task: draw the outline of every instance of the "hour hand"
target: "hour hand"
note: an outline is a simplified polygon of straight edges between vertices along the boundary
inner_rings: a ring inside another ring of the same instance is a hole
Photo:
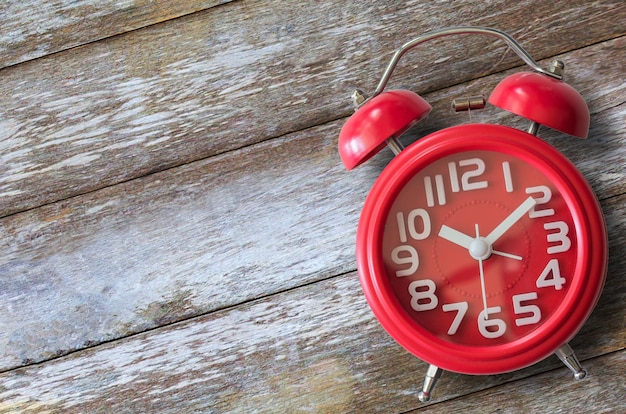
[[[465,234],[446,225],[442,225],[438,235],[443,238],[457,245],[467,249],[475,259],[476,257],[472,255],[472,244],[477,242],[479,247],[482,239],[484,244],[488,242],[479,236],[474,238]],[[520,256],[492,249],[491,245],[487,244],[488,253],[486,255],[494,254],[512,259],[519,260],[524,259]]]
[[[471,245],[475,238],[467,235],[459,231],[445,225],[442,225],[438,235],[443,238],[451,242],[456,244],[469,250]]]

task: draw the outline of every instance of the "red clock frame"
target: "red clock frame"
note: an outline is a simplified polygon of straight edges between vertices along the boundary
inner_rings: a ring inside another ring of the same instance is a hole
[[[601,293],[606,275],[608,244],[604,222],[599,204],[586,180],[569,160],[554,148],[531,134],[505,126],[485,124],[472,124],[452,127],[430,134],[409,146],[390,162],[374,185],[365,202],[357,233],[357,263],[362,288],[373,312],[387,332],[402,346],[420,359],[446,370],[468,374],[495,374],[523,368],[539,361],[553,353],[577,333],[590,315]],[[521,159],[541,171],[557,188],[565,200],[575,224],[577,240],[577,262],[569,289],[562,303],[543,324],[526,336],[505,344],[481,347],[456,344],[440,338],[422,327],[410,317],[395,296],[389,282],[382,255],[382,242],[385,223],[392,205],[398,194],[411,178],[428,165],[443,157],[461,152],[483,150],[500,152]]]

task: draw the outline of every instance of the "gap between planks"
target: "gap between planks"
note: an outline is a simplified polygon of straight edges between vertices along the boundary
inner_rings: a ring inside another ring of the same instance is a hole
[[[0,216],[0,220],[2,219],[47,206],[70,200],[106,189],[145,178],[160,173],[180,168],[211,159],[219,159],[236,152],[282,139],[288,136],[333,123],[351,116],[341,112],[332,118],[326,119],[322,122],[287,131],[278,135],[266,137],[258,141],[231,148],[203,157],[195,159],[185,163],[178,163],[160,168],[155,168],[148,173],[138,176],[132,176],[127,179],[83,192],[79,192],[68,197],[58,199]],[[522,63],[515,66],[497,71],[482,74],[472,79],[451,84],[439,89],[426,91],[421,95],[428,95],[493,76],[523,68],[526,65]],[[36,60],[40,59],[89,44],[116,37],[135,31],[165,23],[163,22],[156,22],[149,25],[73,47],[32,59]],[[545,63],[558,56],[598,45],[625,36],[625,34],[608,39],[602,40],[569,50],[542,60],[538,63]],[[205,12],[214,8],[226,6],[230,3],[224,3],[174,18],[166,21],[170,21]],[[625,103],[623,102],[604,109],[610,109]],[[350,99],[346,90],[346,102]],[[230,2],[236,2],[241,0],[234,0]],[[14,66],[27,62],[25,61]],[[0,68],[1,72],[5,68]]]
[[[206,312],[202,312],[189,317],[184,317],[171,322],[158,325],[122,336],[100,342],[53,357],[39,361],[25,364],[8,369],[0,370],[0,374],[7,373],[20,370],[25,368],[41,366],[54,361],[72,357],[74,355],[83,353],[84,351],[98,349],[109,345],[115,343],[127,340],[149,333],[158,331],[172,327],[184,325],[200,319],[206,318],[207,316],[231,311],[240,307],[262,302],[273,297],[278,297],[300,289],[325,283],[334,279],[345,277],[354,277],[356,281],[358,277],[356,268],[289,287],[225,306],[219,307]],[[607,196],[599,200],[604,202],[626,196],[626,191],[620,193]],[[581,361],[586,361],[616,352],[619,352],[625,348],[621,348],[604,354],[581,359]],[[526,377],[518,379],[521,381]],[[359,288],[358,283],[355,288]]]
[[[278,141],[286,138],[290,135],[303,132],[335,122],[344,118],[344,116],[339,116],[322,123],[310,126],[275,136],[266,138],[262,140],[237,147],[227,149],[221,152],[187,162],[168,166],[151,170],[150,172],[142,175],[133,177],[86,191],[77,193],[67,197],[58,199],[31,207],[0,216],[0,220],[38,209],[76,199],[91,194],[125,184],[144,179],[151,176],[186,167],[195,164],[199,164],[209,160],[213,160],[217,161],[230,155],[247,149],[251,149],[257,146],[270,144],[274,141]]]
[[[53,357],[39,361],[25,364],[8,369],[0,369],[0,375],[28,368],[42,366],[61,359],[70,358],[74,355],[90,350],[94,350],[114,343],[130,339],[156,331],[189,323],[196,320],[212,315],[233,310],[241,306],[250,305],[266,300],[272,297],[283,295],[293,291],[329,281],[341,277],[349,277],[351,274],[356,275],[356,268],[350,271],[343,272],[288,288],[273,292],[226,306],[221,307],[185,318],[179,319],[172,322],[166,323],[105,341],[98,342],[93,345],[87,346]]]
[[[241,303],[235,303],[191,316],[182,318],[171,322],[145,329],[139,332],[135,332],[116,338],[100,342],[92,346],[86,346],[76,350],[68,352],[34,363],[23,365],[28,366],[36,365],[71,355],[86,349],[90,349],[98,346],[102,344],[106,344],[118,341],[122,339],[132,337],[139,334],[156,330],[160,328],[178,324],[218,312],[235,308],[246,303],[250,303],[300,288],[319,282],[342,276],[352,272],[354,268],[347,271],[296,286],[289,287],[275,292],[264,294],[261,296],[242,301]],[[205,158],[211,158],[216,159],[227,157],[230,153],[260,146],[260,143],[243,146],[242,148],[226,151],[221,154]],[[274,138],[265,140],[262,145],[278,145],[271,142],[281,139],[286,139],[284,135]],[[622,192],[602,198],[602,200],[608,200],[625,194]],[[623,105],[623,102],[606,107],[602,110],[604,111]],[[332,123],[328,123],[314,126],[299,130],[303,131]],[[9,369],[2,372],[8,372],[14,369]],[[95,192],[100,190],[95,190],[84,194]],[[79,196],[68,197],[71,199]],[[201,161],[199,160],[188,164]],[[156,174],[155,171],[150,174]]]
[[[43,157],[43,162],[38,170],[27,168],[28,177],[36,174],[39,182],[46,181],[50,183],[47,190],[39,191],[37,180],[23,179],[19,185],[9,186],[8,193],[17,192],[5,200],[6,206],[2,208],[5,213],[21,210],[51,202],[61,198],[69,197],[77,192],[85,192],[95,189],[104,184],[111,184],[120,180],[143,175],[150,172],[180,165],[220,152],[224,145],[231,148],[239,147],[249,141],[249,125],[230,131],[228,136],[220,132],[216,125],[214,129],[210,123],[204,127],[202,137],[180,123],[175,123],[175,127],[167,127],[162,131],[158,128],[150,131],[164,134],[165,138],[171,139],[171,147],[167,150],[158,152],[149,150],[147,155],[142,152],[142,148],[137,149],[132,146],[127,150],[122,151],[118,154],[114,150],[112,155],[134,157],[143,156],[142,161],[137,165],[111,165],[99,160],[104,155],[111,155],[111,150],[106,147],[95,145],[85,148],[96,152],[90,156],[95,160],[93,166],[102,171],[97,174],[91,172],[79,166],[65,169],[61,172],[53,174],[48,174],[47,169],[56,159],[49,160],[41,154],[34,158],[34,162]],[[293,121],[267,124],[262,124],[268,113],[274,114],[281,101],[270,102],[270,105],[262,105],[261,99],[268,99],[267,95],[261,97],[258,93],[247,94],[254,97],[252,101],[254,110],[244,109],[238,118],[247,118],[249,123],[257,123],[255,140],[262,140],[298,130],[303,127],[318,124],[331,117],[335,118],[340,114],[348,115],[349,109],[344,105],[336,104],[332,96],[339,91],[343,94],[343,90],[358,78],[372,78],[371,71],[364,71],[365,64],[377,66],[380,62],[376,63],[379,55],[395,49],[398,45],[395,41],[388,40],[387,32],[381,40],[380,50],[375,50],[364,56],[368,61],[360,57],[355,61],[336,54],[323,54],[314,61],[301,57],[282,53],[275,53],[268,49],[268,55],[278,59],[286,59],[287,63],[297,69],[292,75],[303,80],[290,86],[287,91],[291,95],[295,94],[306,97],[299,100],[297,104],[290,102],[289,113],[298,119],[295,125]],[[539,40],[546,36],[545,31],[534,41],[541,45],[540,52],[534,54],[537,59],[567,50],[572,49],[571,42],[564,42],[562,38],[548,36],[548,40],[558,39],[554,42],[543,42]],[[420,90],[426,91],[439,89],[438,86],[446,85],[450,77],[454,78],[467,76],[459,73],[453,76],[440,71],[427,78],[416,81],[412,75],[410,82],[420,84]],[[355,45],[361,49],[379,37],[375,31],[364,38],[356,38],[352,32],[339,37],[336,31],[328,29],[325,34],[333,37],[324,37],[330,42],[356,41]],[[267,79],[260,76],[266,76],[267,62],[264,55],[255,60],[248,80],[255,79],[259,82],[274,82],[270,86],[281,86],[281,82],[276,83],[277,77]],[[500,10],[488,23],[500,26],[505,26],[510,33],[524,33],[526,38],[533,28],[526,26],[522,29],[509,28],[508,15]],[[127,135],[123,123],[112,127],[112,131],[109,135],[114,142],[114,146],[128,144],[133,135]],[[199,109],[203,107],[207,107],[206,103],[216,102],[220,104],[230,105],[231,101],[237,105],[241,105],[241,99],[236,98],[209,100],[204,96],[197,96],[204,104],[197,106],[194,116],[206,117],[209,113]],[[208,17],[214,14],[207,14],[201,19],[188,19],[183,23],[175,25],[179,31],[206,26],[209,21]],[[303,32],[302,36],[294,36],[295,41],[304,42],[319,42],[317,35],[312,35],[310,22],[301,22]],[[609,26],[607,31],[596,33],[595,39],[602,40],[621,32],[621,27]],[[594,21],[598,15],[602,16],[608,6],[597,8],[590,8],[585,10],[585,16]],[[83,53],[69,54],[68,61],[74,65],[79,65],[76,59],[83,59],[96,48],[86,48]],[[417,8],[401,9],[397,12],[393,11],[385,12],[395,18],[411,15],[405,18],[410,19]],[[282,23],[281,19],[270,18],[266,23],[258,23],[253,29],[257,34],[266,24],[274,25]],[[232,82],[238,81],[236,76],[232,79],[228,79],[227,88],[222,90],[237,90],[241,93],[241,85]],[[560,18],[565,18],[573,13],[580,14],[579,9],[573,7],[566,10],[559,8]],[[173,84],[168,83],[165,88],[156,85],[154,90],[163,93],[170,93],[177,90]],[[246,7],[239,7],[244,2],[238,2],[237,7],[221,8],[230,12],[233,19],[239,19],[239,16],[232,16]],[[293,12],[289,6],[284,6],[282,19],[291,19],[299,15]],[[485,66],[476,62],[476,57],[469,56],[462,64],[472,63],[475,68]],[[152,30],[146,31],[148,39],[152,34],[164,36],[168,30]],[[70,160],[74,157],[82,154],[75,151],[67,151],[60,154]],[[534,8],[532,2],[523,2],[520,11],[527,11]],[[467,19],[476,18],[476,24],[482,21],[472,14],[477,11],[469,6]],[[206,143],[204,133],[216,134],[214,143]],[[47,137],[51,129],[53,134],[57,132],[54,127],[46,126],[42,136]],[[206,66],[206,56],[193,60],[194,65],[202,63]],[[277,39],[278,43],[272,42],[272,48],[284,45],[286,39]],[[438,7],[432,9],[420,10],[435,15],[441,11]],[[578,33],[570,33],[574,38],[581,37],[583,41],[592,42],[588,36],[574,36]],[[456,22],[447,18],[438,25],[443,26]],[[221,113],[215,120],[232,120],[236,117],[223,117]],[[130,36],[131,40],[139,41],[143,44],[142,36]],[[405,38],[401,28],[392,35]],[[208,35],[203,31],[199,31],[197,40]],[[213,80],[213,73],[208,70],[206,80]],[[117,43],[113,48],[118,53],[120,49],[120,42],[107,42]],[[283,78],[286,71],[281,70],[275,73]],[[359,17],[362,21],[369,22],[370,16]],[[197,47],[195,51],[201,53],[206,53],[202,47]],[[394,79],[407,83],[406,76]],[[269,98],[281,99],[276,93],[272,93]],[[513,57],[506,59],[508,65],[513,64]],[[343,72],[346,66],[355,69],[349,72]],[[16,122],[26,125],[31,125],[21,119]],[[312,94],[323,86],[324,92]],[[240,65],[234,73],[239,73],[244,66]],[[155,105],[155,109],[163,109],[164,105]],[[42,113],[34,108],[34,115]],[[230,53],[224,53],[224,56],[236,56]],[[95,64],[104,64],[96,58]],[[338,20],[336,24],[340,25],[345,20]],[[60,78],[67,77],[68,73],[63,73]],[[307,108],[313,104],[319,108]],[[554,25],[550,25],[551,30],[556,30]],[[189,55],[188,51],[184,51],[183,56]],[[180,144],[183,136],[185,145]],[[420,30],[427,30],[431,27],[424,27]],[[320,77],[319,73],[320,69],[324,70]],[[100,74],[95,74],[96,78],[100,79]],[[17,164],[17,170],[21,171],[21,167]],[[144,71],[139,70],[139,74],[145,74]],[[258,11],[263,11],[263,7],[259,7]],[[567,25],[567,34],[571,25]],[[356,30],[360,26],[356,26],[351,29]],[[621,13],[619,8],[614,13]],[[104,99],[105,104],[111,100]],[[123,174],[118,172],[127,169]],[[180,57],[172,55],[172,59]],[[83,90],[79,86],[75,90]],[[124,52],[119,54],[124,58]],[[104,72],[108,73],[105,65]],[[509,14],[515,10],[508,10]],[[141,141],[147,140],[144,136]],[[438,20],[434,19],[432,25]],[[30,99],[30,95],[25,96]]]
[[[55,55],[92,44],[108,40],[145,29],[194,15],[207,12],[210,10],[227,5],[229,3],[234,3],[242,0],[221,0],[221,2],[206,6],[200,9],[183,12],[167,19],[157,19],[135,26],[130,24],[128,29],[110,34],[100,37],[95,37],[90,40],[80,41],[75,44],[65,45],[48,53],[34,56],[30,58],[17,58],[15,62],[8,63],[0,66],[0,70],[11,68],[30,62],[32,62]],[[60,31],[67,30],[67,28],[61,26],[56,28],[53,33]]]
[[[477,401],[486,394],[503,386],[513,386],[517,383],[522,384],[526,382],[533,377],[543,375],[549,375],[563,370],[563,366],[558,366],[538,373],[534,373],[527,376],[516,378],[506,382],[496,384],[486,388],[474,391],[464,395],[460,395],[443,401],[435,401],[427,405],[401,412],[400,414],[412,414],[424,411],[436,410],[439,408],[446,409],[448,405],[477,397]],[[626,348],[620,348],[605,353],[580,360],[581,363],[592,363],[608,357],[616,356],[620,353],[624,352]],[[584,382],[584,379],[579,381]],[[575,381],[573,378],[571,381]]]

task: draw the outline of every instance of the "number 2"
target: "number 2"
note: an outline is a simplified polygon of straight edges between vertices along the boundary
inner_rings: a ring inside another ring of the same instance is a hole
[[[551,216],[555,214],[555,210],[550,208],[542,209],[536,208],[540,205],[546,204],[550,201],[552,197],[552,193],[549,187],[545,186],[537,186],[535,187],[530,187],[526,188],[526,194],[530,194],[541,193],[542,195],[538,197],[534,197],[537,203],[534,207],[530,210],[529,215],[530,218],[537,218],[542,217]]]

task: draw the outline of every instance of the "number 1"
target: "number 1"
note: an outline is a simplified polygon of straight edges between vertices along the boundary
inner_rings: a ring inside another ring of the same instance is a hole
[[[510,193],[514,191],[512,178],[509,161],[502,163],[503,173],[504,173],[505,187],[506,191]]]

